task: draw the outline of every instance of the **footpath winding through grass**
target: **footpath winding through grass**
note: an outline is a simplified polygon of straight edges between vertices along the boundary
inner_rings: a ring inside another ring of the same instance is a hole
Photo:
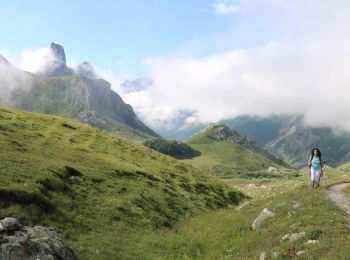
[[[189,220],[184,221],[178,224],[171,230],[162,230],[157,232],[144,233],[141,248],[151,253],[144,255],[146,259],[259,259],[262,252],[266,252],[266,259],[271,259],[273,255],[277,255],[277,259],[289,259],[297,256],[297,252],[302,252],[297,259],[347,259],[350,246],[350,233],[347,226],[346,213],[327,198],[326,191],[332,185],[344,182],[350,182],[349,174],[327,168],[327,178],[324,183],[319,189],[313,190],[308,185],[308,176],[305,171],[303,176],[292,180],[279,180],[275,181],[261,180],[255,184],[253,179],[250,184],[244,179],[242,184],[239,179],[228,181],[232,185],[250,194],[253,198],[250,202],[244,203],[239,207],[201,214]],[[253,231],[250,226],[263,208],[268,208],[277,214],[264,222],[260,229]],[[298,232],[306,232],[305,236],[295,241],[282,241],[282,235]],[[314,244],[307,244],[307,240],[319,240]],[[297,208],[292,208],[297,204],[301,205]]]

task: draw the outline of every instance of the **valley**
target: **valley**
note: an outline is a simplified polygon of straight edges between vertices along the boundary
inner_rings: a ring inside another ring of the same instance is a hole
[[[350,82],[349,66],[350,56],[350,1],[338,0],[198,0],[186,1],[170,0],[70,1],[11,0],[0,2],[1,17],[0,74],[0,260],[299,260],[350,260],[350,112],[349,108]]]

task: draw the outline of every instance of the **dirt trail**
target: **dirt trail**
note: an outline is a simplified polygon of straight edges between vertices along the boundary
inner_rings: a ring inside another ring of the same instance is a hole
[[[327,191],[327,196],[339,207],[345,210],[350,217],[350,197],[345,195],[342,190],[350,186],[350,183],[342,183],[330,187]],[[350,224],[348,226],[350,229]]]

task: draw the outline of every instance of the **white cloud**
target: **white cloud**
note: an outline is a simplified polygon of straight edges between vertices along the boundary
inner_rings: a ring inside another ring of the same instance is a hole
[[[48,66],[56,60],[55,56],[51,52],[49,47],[43,47],[45,48],[40,48],[33,50],[26,49],[21,52],[20,60],[18,66],[20,69],[34,73],[42,72],[46,66]],[[92,65],[97,75],[111,83],[112,89],[119,93],[122,91],[120,85],[122,82],[120,78],[111,70]],[[74,69],[82,62],[80,58],[75,57],[67,59],[67,66]]]
[[[233,3],[223,2],[225,1],[219,0],[213,4],[214,13],[217,15],[228,15],[241,12],[243,11],[241,7],[240,6]]]
[[[317,1],[313,0],[306,2],[301,0],[289,1],[267,1],[260,1],[259,6],[264,2],[268,5],[278,3],[280,8],[284,8],[285,15],[283,21],[275,20],[276,27],[283,24],[285,34],[260,46],[237,49],[199,58],[155,57],[146,60],[150,70],[149,75],[155,84],[141,93],[131,93],[126,98],[148,122],[157,121],[183,109],[196,111],[196,119],[203,122],[214,121],[247,113],[264,116],[271,114],[300,114],[304,115],[306,123],[313,126],[327,126],[350,131],[350,114],[348,98],[350,94],[350,74],[347,70],[350,66],[350,27],[346,26],[350,23],[350,18],[347,13],[350,7],[350,2],[343,0],[332,1],[328,0]],[[254,7],[253,3],[258,1],[250,1],[250,8]],[[260,21],[249,21],[251,25]]]
[[[21,53],[21,60],[19,64],[20,68],[26,71],[32,72],[34,73],[42,71],[47,64],[55,61],[55,57],[52,54],[49,48],[38,48],[40,49],[32,50],[23,50]]]

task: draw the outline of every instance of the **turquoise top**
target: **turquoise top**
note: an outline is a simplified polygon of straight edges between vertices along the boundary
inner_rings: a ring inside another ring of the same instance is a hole
[[[315,170],[321,170],[321,162],[319,157],[318,156],[314,156],[311,162],[312,165],[311,166],[312,169]],[[310,159],[311,161],[311,156]]]

